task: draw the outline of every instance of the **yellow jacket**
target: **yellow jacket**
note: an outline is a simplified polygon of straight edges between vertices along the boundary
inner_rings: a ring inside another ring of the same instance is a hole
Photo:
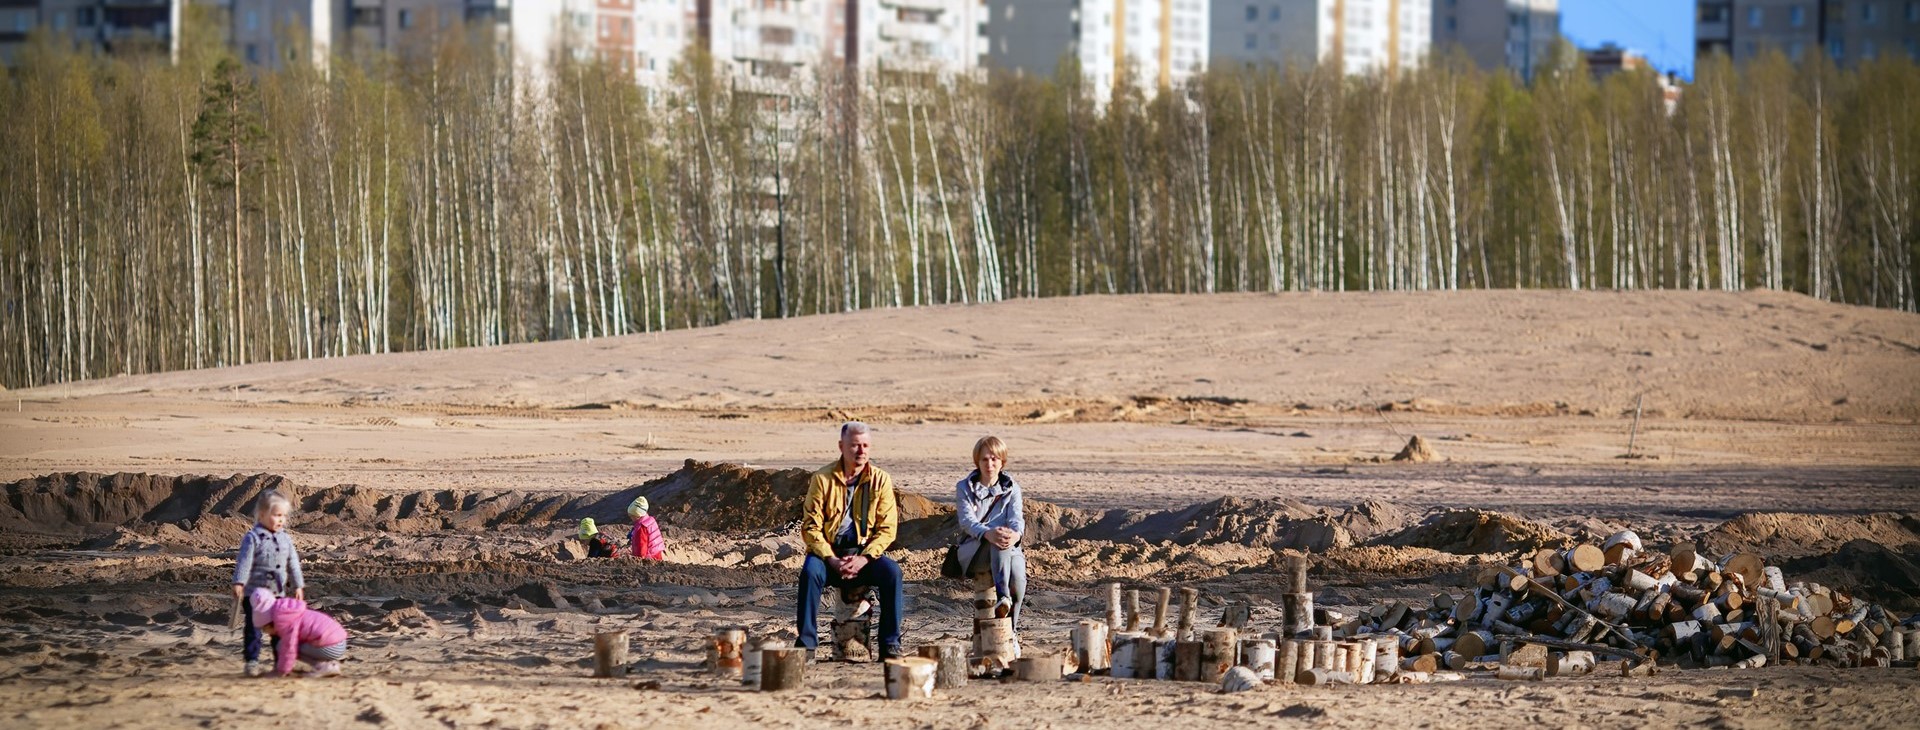
[[[896,538],[898,514],[893,482],[888,473],[869,462],[860,478],[853,496],[854,532],[856,540],[862,545],[861,554],[873,559],[881,556]],[[824,558],[834,557],[833,542],[848,505],[848,485],[840,461],[836,461],[811,474],[803,507],[802,535],[808,553]]]

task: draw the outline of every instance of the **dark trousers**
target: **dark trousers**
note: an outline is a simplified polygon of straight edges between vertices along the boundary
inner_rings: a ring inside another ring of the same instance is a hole
[[[890,558],[882,557],[870,559],[865,567],[851,580],[844,580],[818,556],[809,554],[801,570],[797,614],[798,639],[801,646],[810,649],[818,648],[817,617],[823,592],[826,587],[843,588],[869,586],[875,588],[880,604],[879,640],[883,647],[899,648],[901,640],[901,609],[903,602],[903,578],[898,564]]]
[[[255,624],[253,620],[253,611],[250,600],[242,600],[243,620],[243,654],[245,661],[250,662],[258,661],[262,647],[262,637],[263,633]],[[281,645],[281,638],[276,636],[270,640],[276,659]]]

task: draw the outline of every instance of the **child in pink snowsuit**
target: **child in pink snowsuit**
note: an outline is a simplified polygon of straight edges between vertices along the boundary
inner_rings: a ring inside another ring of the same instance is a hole
[[[321,677],[339,674],[347,643],[347,633],[339,623],[324,613],[308,609],[303,601],[297,598],[275,598],[270,591],[262,588],[253,590],[250,600],[255,625],[267,633],[280,638],[280,648],[275,655],[274,674],[285,677],[293,671],[296,656],[312,663],[313,670],[309,676]]]
[[[633,556],[640,559],[664,560],[664,537],[656,520],[648,514],[649,502],[644,496],[639,496],[629,505],[627,513],[633,520],[629,543]]]

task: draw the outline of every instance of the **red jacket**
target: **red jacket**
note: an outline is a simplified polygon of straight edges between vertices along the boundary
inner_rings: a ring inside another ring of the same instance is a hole
[[[636,519],[630,533],[629,544],[634,556],[641,559],[660,560],[664,559],[664,538],[656,520],[649,515],[644,514]]]

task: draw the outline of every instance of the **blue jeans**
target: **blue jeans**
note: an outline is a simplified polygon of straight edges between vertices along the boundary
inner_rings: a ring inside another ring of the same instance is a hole
[[[903,602],[903,580],[899,564],[887,557],[872,558],[852,580],[844,580],[818,556],[809,553],[801,570],[797,614],[797,630],[800,646],[814,650],[818,645],[817,617],[823,590],[827,587],[841,588],[865,586],[874,586],[880,602],[879,640],[882,647],[897,650],[901,641],[901,609]]]

